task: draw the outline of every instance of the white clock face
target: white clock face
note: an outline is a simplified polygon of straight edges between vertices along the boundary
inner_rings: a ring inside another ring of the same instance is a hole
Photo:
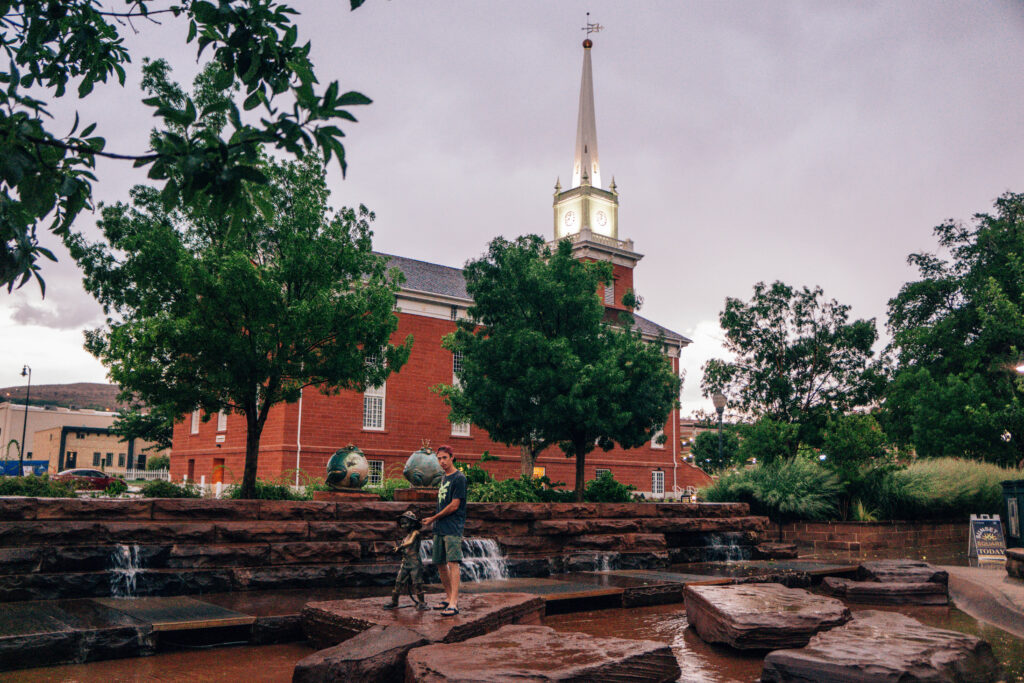
[[[604,211],[598,211],[595,217],[597,225],[602,227],[606,226],[608,222],[608,218]]]
[[[572,227],[576,225],[577,219],[575,211],[569,211],[565,213],[563,221],[566,227]]]

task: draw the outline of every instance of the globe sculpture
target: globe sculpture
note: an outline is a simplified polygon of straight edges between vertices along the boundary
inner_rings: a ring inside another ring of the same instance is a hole
[[[439,464],[435,454],[429,447],[425,446],[419,450],[411,454],[407,461],[402,474],[414,487],[435,487],[439,486],[444,477],[444,473]]]
[[[352,444],[336,451],[330,459],[327,466],[327,472],[326,483],[331,490],[348,490],[362,488],[369,479],[369,465],[362,451]]]

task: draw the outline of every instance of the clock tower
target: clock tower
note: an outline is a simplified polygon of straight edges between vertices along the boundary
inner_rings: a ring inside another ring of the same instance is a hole
[[[632,270],[642,256],[634,251],[632,240],[621,240],[618,231],[619,196],[614,178],[607,189],[601,189],[601,172],[598,153],[591,59],[592,40],[588,38],[583,41],[583,67],[580,91],[577,133],[571,186],[563,192],[560,181],[556,182],[553,203],[555,241],[567,239],[573,243],[573,253],[577,258],[609,261],[613,264],[614,282],[603,294],[606,307],[623,308],[622,295],[633,287]]]

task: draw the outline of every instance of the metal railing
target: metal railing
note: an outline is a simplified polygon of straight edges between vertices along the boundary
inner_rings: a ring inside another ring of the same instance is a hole
[[[138,469],[125,469],[124,479],[129,480],[159,480],[170,481],[169,469],[152,470]]]

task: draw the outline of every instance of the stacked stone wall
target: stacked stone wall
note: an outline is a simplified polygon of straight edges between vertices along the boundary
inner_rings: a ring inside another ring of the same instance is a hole
[[[826,522],[802,521],[783,525],[782,536],[784,542],[795,543],[802,549],[818,552],[830,552],[839,551],[855,553],[916,548],[962,551],[966,549],[968,540],[968,523],[964,522],[922,522],[900,521],[876,522]]]
[[[422,518],[432,513],[435,505],[422,503],[249,501],[190,499],[119,500],[0,498],[0,601],[105,596],[118,592],[127,574],[115,564],[117,557],[135,557],[137,565],[131,573],[135,595],[159,595],[333,585],[389,585],[397,569],[397,556],[389,551],[398,534],[396,519],[409,509]],[[750,516],[747,504],[682,503],[590,504],[470,503],[466,536],[496,538],[516,575],[541,576],[568,570],[594,568],[598,556],[613,555],[618,566],[639,567],[665,566],[703,546],[709,534],[731,534],[752,544],[767,525],[766,518]]]

